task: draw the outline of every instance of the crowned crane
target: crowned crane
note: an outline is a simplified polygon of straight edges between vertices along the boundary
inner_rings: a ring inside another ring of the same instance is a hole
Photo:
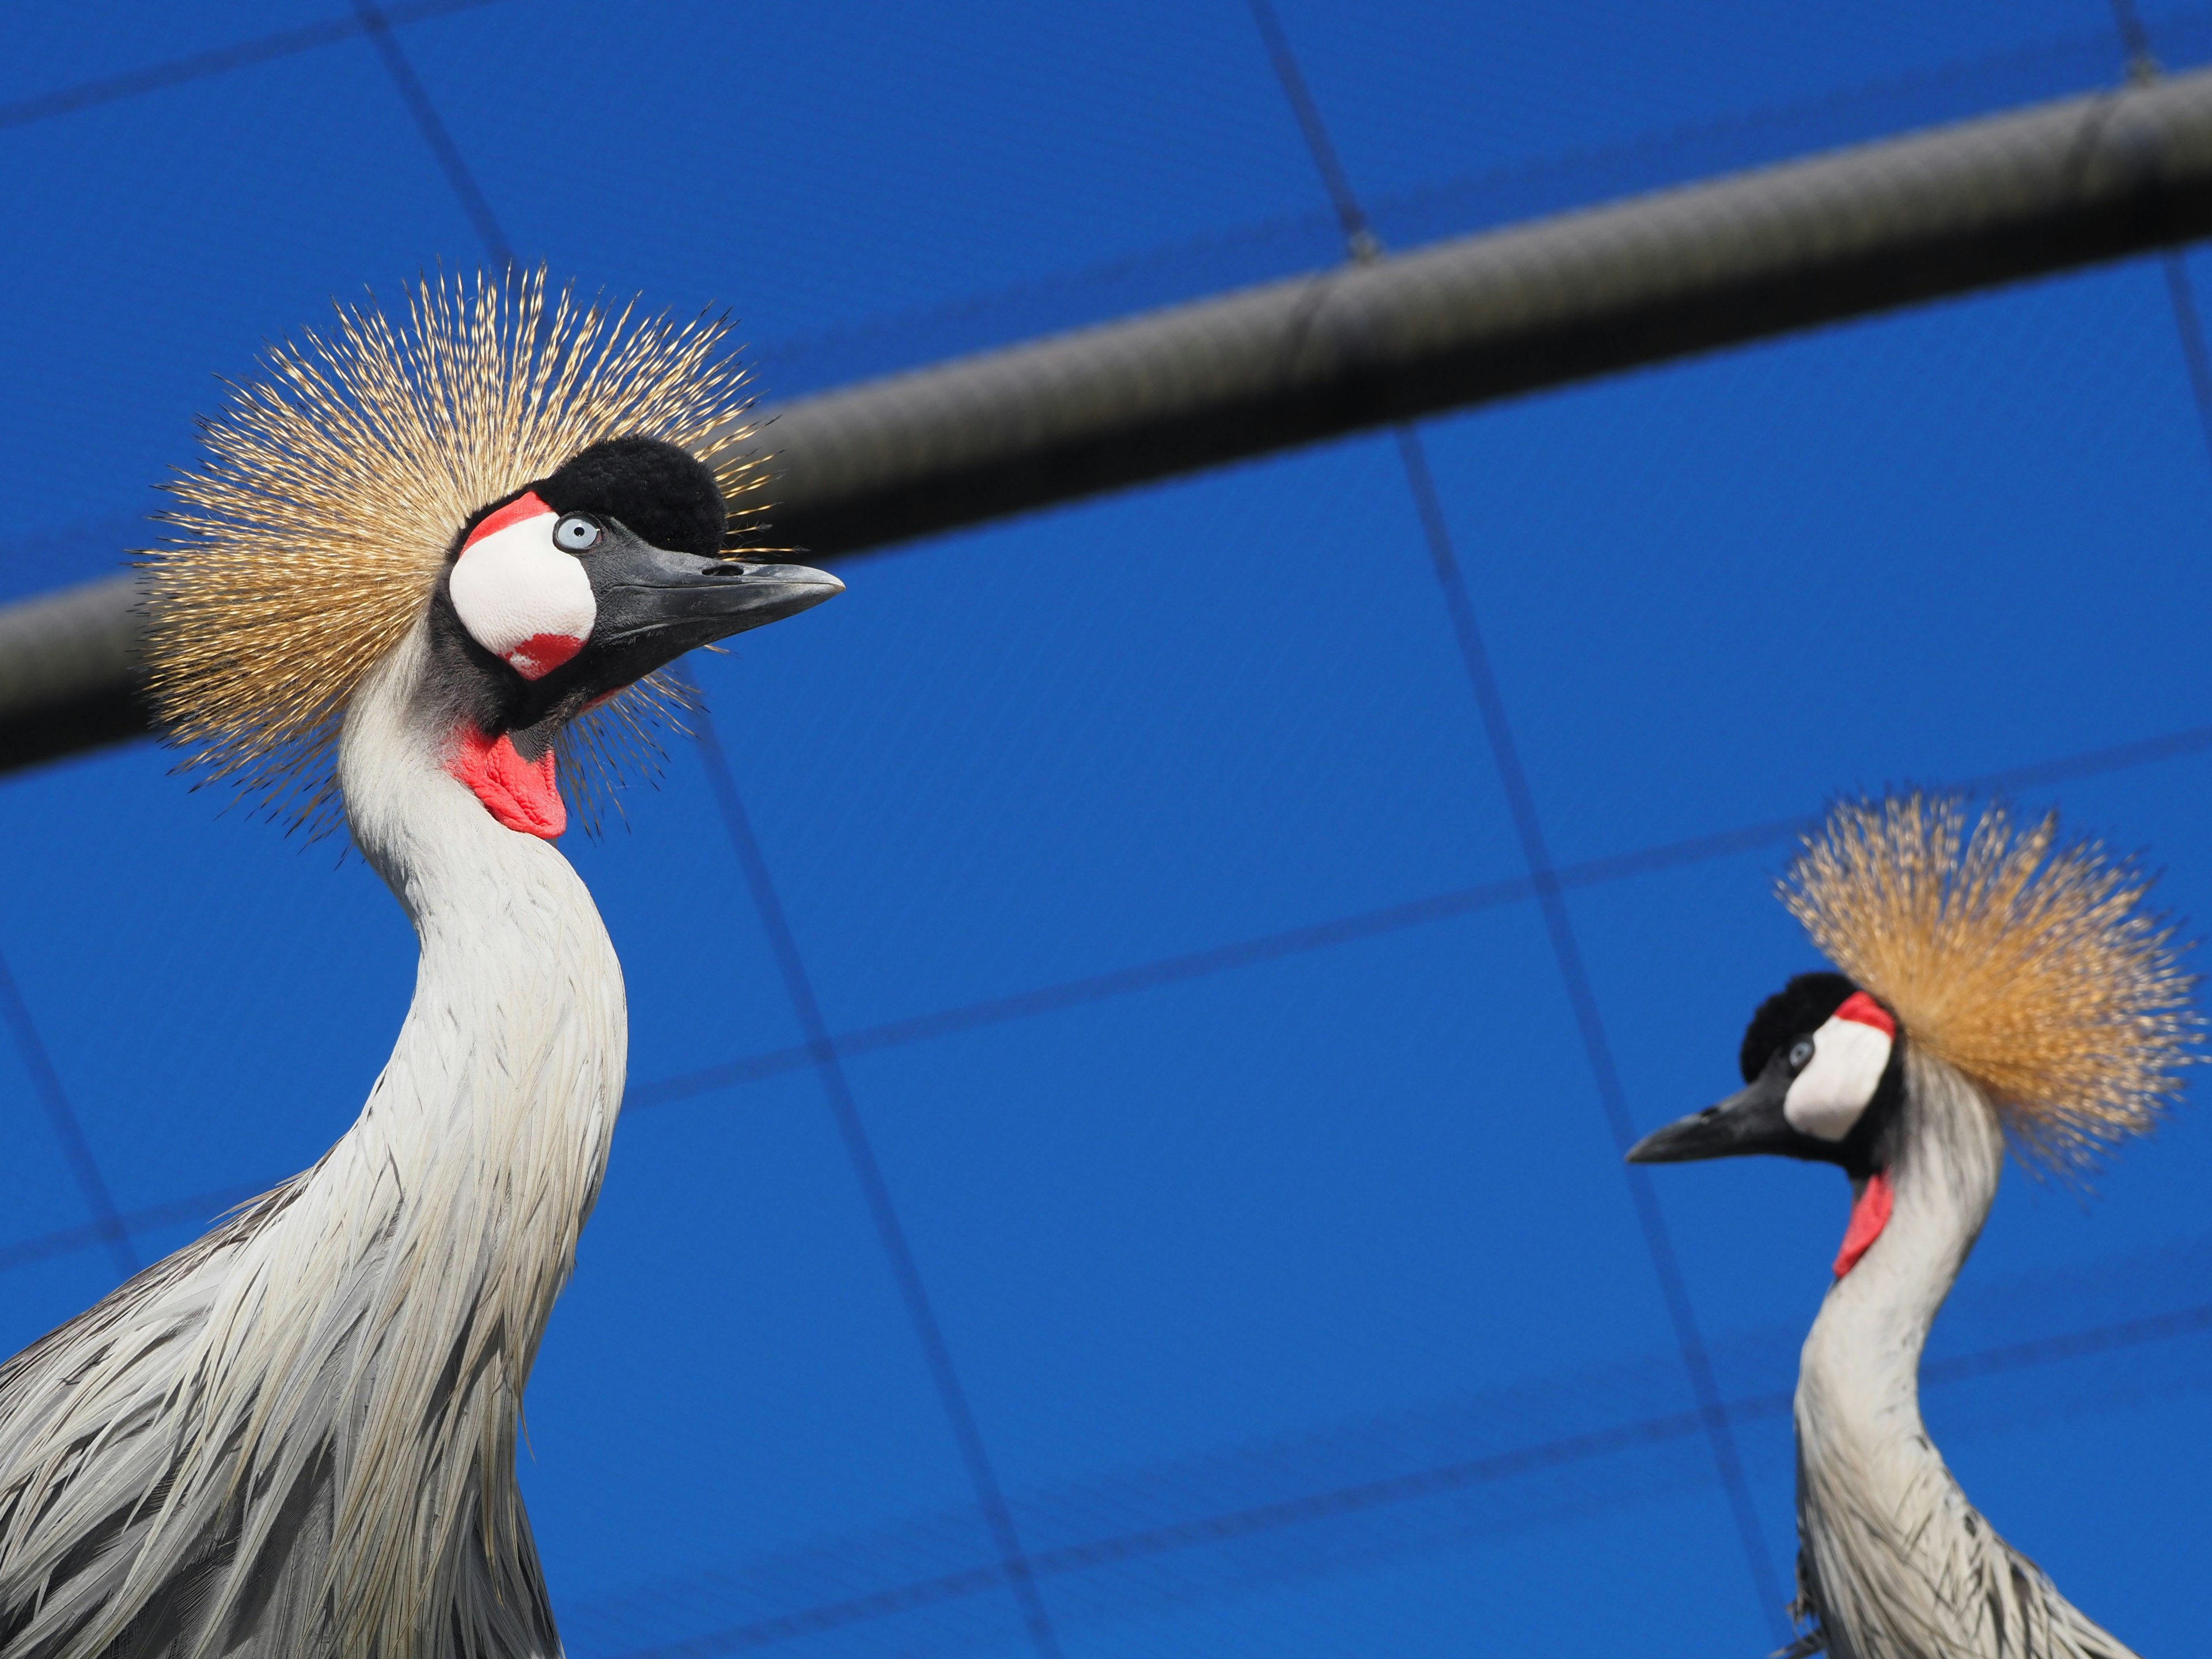
[[[2127,1134],[2148,1129],[2175,1097],[2201,1031],[2168,930],[2142,908],[2148,881],[2089,842],[2060,846],[2054,816],[2021,830],[2002,804],[1990,805],[1970,829],[1960,800],[1917,796],[1838,805],[1782,882],[1783,900],[1839,972],[1799,974],[1756,1010],[1740,1049],[1744,1091],[1642,1139],[1627,1157],[1650,1164],[1765,1152],[1838,1165],[1855,1196],[1831,1284],[1803,1349],[1795,1402],[1800,1549],[1796,1616],[1810,1626],[1790,1651],[1850,1659],[2133,1659],[2127,1646],[2083,1616],[1970,1504],[1929,1440],[1918,1411],[1917,1376],[1924,1340],[1993,1203],[2008,1140],[2028,1165],[2064,1176]]]
[[[204,428],[212,458],[176,480],[170,544],[148,556],[151,685],[170,728],[208,767],[281,819],[346,829],[414,923],[421,948],[415,994],[392,1053],[353,1126],[321,1159],[0,1367],[0,1654],[6,1659],[549,1659],[561,1650],[514,1473],[519,1405],[537,1347],[600,1183],[626,1075],[626,1015],[621,969],[590,895],[552,842],[611,750],[647,734],[656,672],[685,650],[798,612],[841,591],[834,576],[724,550],[733,501],[760,477],[726,458],[744,405],[718,323],[672,324],[550,297],[537,276],[422,283],[396,322],[369,305],[341,310],[336,331],[270,349],[269,374]]]

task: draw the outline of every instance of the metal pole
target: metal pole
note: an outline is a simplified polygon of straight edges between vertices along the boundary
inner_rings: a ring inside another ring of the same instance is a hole
[[[1698,185],[1232,294],[806,398],[776,410],[763,440],[781,461],[773,538],[828,558],[1395,422],[2160,248],[2212,234],[2212,71],[2071,100]],[[0,613],[0,769],[46,758],[133,731],[125,587],[106,584]],[[16,641],[51,636],[52,647],[17,665]]]
[[[135,656],[138,631],[132,578],[123,575],[0,608],[0,770],[15,769],[143,734],[148,729],[147,714],[138,694]]]

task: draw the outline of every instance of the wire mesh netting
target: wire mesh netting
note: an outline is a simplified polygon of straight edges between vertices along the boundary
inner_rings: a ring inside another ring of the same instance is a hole
[[[1835,791],[1920,781],[2008,792],[2165,866],[2165,902],[2212,914],[2202,634],[2212,468],[2191,380],[2194,257],[2145,259],[1362,438],[850,561],[841,600],[700,667],[712,720],[603,843],[574,845],[629,976],[632,1084],[607,1189],[532,1383],[525,1486],[572,1654],[1762,1652],[1775,1645],[1793,1552],[1789,1389],[1847,1203],[1832,1171],[1736,1164],[1623,1179],[1620,1141],[1725,1092],[1743,1018],[1810,954],[1768,891],[1796,835]],[[9,597],[109,572],[224,374],[340,295],[514,254],[675,310],[738,310],[768,393],[783,398],[1338,261],[1359,222],[1391,249],[2122,81],[2128,42],[2088,4],[1771,16],[1721,8],[957,9],[603,8],[562,0],[449,0],[345,12],[266,0],[220,16],[107,5],[14,19],[0,123],[18,258],[0,273],[15,512]],[[0,1346],[17,1347],[330,1144],[359,1109],[408,1000],[413,940],[373,876],[195,797],[143,746],[9,781],[0,1006],[21,1064],[0,1076]],[[2085,1607],[2143,1650],[2183,1650],[2204,1620],[2207,1137],[2188,1113],[2076,1200],[2013,1174],[1929,1352],[1930,1430],[1974,1499]],[[2212,59],[2212,11],[2144,17],[2166,70]]]

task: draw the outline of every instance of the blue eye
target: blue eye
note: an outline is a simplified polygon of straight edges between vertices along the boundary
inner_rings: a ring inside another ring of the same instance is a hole
[[[562,518],[553,532],[556,545],[572,553],[586,552],[597,545],[602,536],[601,527],[592,519],[580,514],[571,514]]]
[[[1800,1038],[1789,1052],[1789,1064],[1793,1072],[1802,1071],[1813,1057],[1815,1051],[1815,1044],[1812,1036]]]

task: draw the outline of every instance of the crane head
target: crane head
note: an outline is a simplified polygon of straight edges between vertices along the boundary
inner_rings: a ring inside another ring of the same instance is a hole
[[[458,720],[451,770],[506,828],[550,838],[566,825],[554,767],[554,742],[570,721],[693,647],[800,612],[843,590],[840,580],[822,571],[721,552],[727,508],[714,471],[684,447],[635,435],[592,444],[554,471],[475,513],[457,536],[429,607],[430,666]]]
[[[542,270],[421,278],[389,313],[374,301],[337,307],[337,327],[268,346],[264,374],[203,427],[207,454],[171,481],[170,538],[145,556],[149,687],[161,724],[195,770],[313,836],[356,823],[339,775],[343,736],[380,719],[368,694],[404,672],[419,759],[461,778],[501,824],[538,836],[558,834],[569,801],[592,816],[626,775],[651,775],[689,690],[658,671],[688,648],[801,610],[840,590],[836,578],[726,549],[761,528],[774,473],[755,447],[744,369],[728,348],[726,319],[678,320],[549,286]]]
[[[1963,1085],[1951,1094],[1990,1115],[2030,1167],[2070,1180],[2124,1137],[2149,1130],[2179,1097],[2184,1068],[2202,1062],[2203,1021],[2172,924],[2145,905],[2152,877],[2092,840],[2060,841],[2055,813],[2024,823],[2001,801],[1971,813],[1964,796],[1913,793],[1836,802],[1778,886],[1780,898],[1838,971],[1799,975],[1759,1007],[1743,1040],[1741,1092],[1644,1138],[1626,1155],[1634,1163],[1682,1162],[1760,1152],[1837,1164],[1852,1178],[1856,1204],[1836,1273],[1847,1273],[1888,1220],[1893,1172],[1908,1152],[1905,1038],[1910,1031],[1916,1073],[1939,1066]]]
[[[1760,1005],[1747,1029],[1738,1058],[1746,1088],[1710,1108],[1660,1128],[1639,1141],[1626,1155],[1631,1163],[1669,1163],[1763,1153],[1838,1164],[1852,1179],[1854,1209],[1834,1273],[1841,1279],[1869,1248],[1888,1219],[1893,1198],[1887,1174],[1903,1091],[1903,1046],[1894,1014],[1840,973],[1799,974]]]
[[[1894,1015],[1842,975],[1826,972],[1800,975],[1760,1005],[1746,1030],[1738,1060],[1747,1087],[1710,1108],[1654,1131],[1629,1151],[1631,1163],[1671,1163],[1763,1153],[1836,1164],[1857,1180],[1870,1176],[1887,1162],[1884,1135],[1902,1086],[1902,1046]]]

